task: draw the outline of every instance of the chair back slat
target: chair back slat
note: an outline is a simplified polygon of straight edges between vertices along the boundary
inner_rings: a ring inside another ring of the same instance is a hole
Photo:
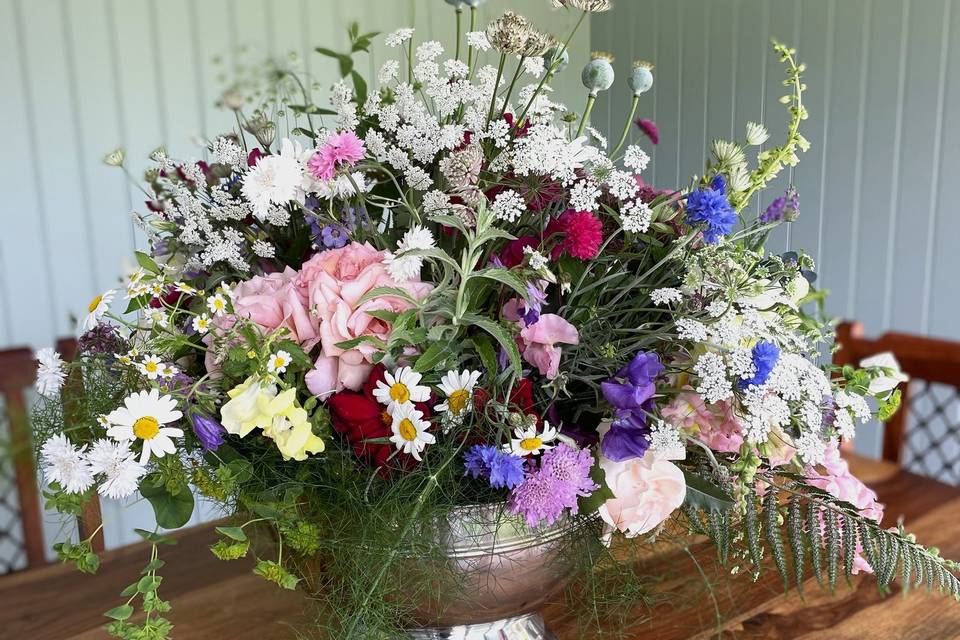
[[[848,321],[837,328],[838,349],[833,358],[835,364],[856,366],[863,359],[882,352],[892,352],[911,381],[901,386],[902,396],[901,408],[884,426],[883,457],[930,476],[960,485],[960,343],[942,339],[891,332],[873,339],[865,338],[862,324]]]

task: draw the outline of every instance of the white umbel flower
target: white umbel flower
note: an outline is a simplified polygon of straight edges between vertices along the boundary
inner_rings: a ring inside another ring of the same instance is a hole
[[[124,401],[124,405],[110,413],[107,418],[112,426],[108,430],[107,435],[119,441],[129,441],[138,440],[142,441],[142,451],[139,464],[146,464],[152,455],[160,458],[167,454],[175,454],[176,448],[172,439],[183,437],[183,429],[162,426],[182,418],[182,413],[176,409],[176,401],[169,395],[160,396],[158,389],[130,394]]]
[[[401,28],[387,35],[384,43],[391,47],[397,47],[407,40],[411,38],[415,29],[407,27],[408,28]]]
[[[48,440],[41,448],[41,460],[44,476],[49,482],[57,482],[67,493],[81,493],[87,490],[94,482],[93,471],[84,456],[84,447],[78,449],[62,434],[57,434]]]
[[[429,400],[430,392],[428,387],[420,384],[422,377],[420,373],[414,371],[409,367],[401,367],[392,373],[385,372],[383,381],[378,381],[377,387],[373,392],[374,397],[382,404],[386,405],[392,416],[398,406],[410,404],[416,402],[425,402]]]
[[[666,305],[672,303],[678,303],[682,301],[683,295],[679,289],[666,287],[653,290],[650,295],[651,301],[656,305]]]
[[[133,494],[137,490],[139,481],[146,473],[145,467],[136,460],[136,455],[130,449],[130,443],[126,441],[118,442],[102,438],[94,443],[87,455],[87,459],[94,474],[103,474],[103,479],[98,488],[100,495],[108,498],[117,499],[126,497]]]
[[[481,374],[480,371],[465,370],[461,372],[449,371],[441,378],[440,389],[447,397],[446,401],[433,407],[438,412],[443,412],[450,420],[459,421],[471,410],[471,400],[474,388]]]
[[[640,147],[636,145],[629,145],[625,152],[623,162],[625,166],[632,169],[638,173],[646,169],[649,163],[650,159],[649,155]]]
[[[79,329],[81,334],[88,332],[97,326],[102,318],[109,310],[111,304],[116,294],[115,290],[110,289],[92,299],[87,308],[88,313],[80,324]]]
[[[548,422],[544,422],[543,431],[538,431],[536,425],[525,427],[517,427],[514,431],[514,435],[509,444],[503,446],[503,450],[522,457],[539,453],[554,448],[552,444],[559,436],[558,430],[551,426]]]
[[[51,348],[43,348],[35,352],[35,358],[38,362],[37,374],[35,384],[35,388],[40,395],[47,397],[53,397],[58,396],[66,377],[65,364],[58,352]]]
[[[431,426],[429,421],[423,419],[423,414],[411,404],[400,405],[392,412],[392,430],[393,434],[390,439],[400,451],[412,455],[417,461],[421,460],[421,453],[427,445],[436,443],[435,436],[426,430]]]

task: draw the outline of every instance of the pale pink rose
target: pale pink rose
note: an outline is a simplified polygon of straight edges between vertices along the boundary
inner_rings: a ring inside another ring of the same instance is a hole
[[[615,498],[608,499],[598,510],[601,517],[606,523],[631,537],[650,531],[667,519],[673,511],[680,507],[685,497],[686,486],[682,470],[670,461],[658,458],[651,450],[641,458],[633,458],[620,462],[615,462],[602,457],[600,463],[605,473],[606,483],[613,493]]]
[[[520,333],[520,337],[523,344],[523,357],[530,363],[537,367],[540,373],[550,379],[556,378],[558,371],[561,349],[555,345],[559,343],[575,345],[579,343],[579,336],[576,328],[571,324],[556,314],[542,314],[538,321],[522,329]]]
[[[383,255],[368,244],[352,243],[344,247],[318,253],[303,265],[298,282],[308,295],[309,304],[319,320],[319,341],[321,345],[321,356],[311,377],[311,392],[321,396],[346,388],[358,390],[364,382],[377,347],[368,343],[362,343],[346,350],[336,345],[363,336],[369,336],[385,342],[390,338],[391,324],[367,314],[376,310],[401,312],[413,307],[409,302],[399,297],[381,296],[361,302],[361,298],[371,290],[382,287],[394,287],[402,289],[416,299],[420,299],[432,289],[432,285],[417,281],[410,281],[399,284],[388,274],[382,262]],[[326,358],[338,358],[336,366]]]
[[[282,327],[289,330],[291,338],[308,350],[317,342],[318,335],[316,324],[311,318],[307,308],[307,299],[296,283],[299,274],[288,266],[284,272],[254,277],[237,285],[234,289],[233,304],[235,316],[247,318],[269,333]],[[214,322],[219,326],[233,323],[226,319]]]

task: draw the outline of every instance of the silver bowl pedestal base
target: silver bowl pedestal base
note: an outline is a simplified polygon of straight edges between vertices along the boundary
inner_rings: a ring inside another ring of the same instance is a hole
[[[532,613],[487,623],[463,625],[440,628],[407,630],[406,635],[413,640],[556,640],[555,636],[546,628],[543,618],[539,613]]]

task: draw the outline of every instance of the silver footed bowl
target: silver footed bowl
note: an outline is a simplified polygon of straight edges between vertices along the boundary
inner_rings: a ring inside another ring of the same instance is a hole
[[[408,562],[419,563],[418,571],[436,569],[440,587],[436,599],[425,597],[416,602],[412,621],[425,630],[487,624],[521,616],[536,609],[565,586],[575,568],[577,545],[597,536],[599,525],[597,520],[579,518],[567,519],[536,529],[529,528],[521,517],[510,514],[503,503],[462,507],[453,511],[436,528],[432,540],[442,552],[442,558],[407,557]],[[422,637],[456,637],[438,635]]]

